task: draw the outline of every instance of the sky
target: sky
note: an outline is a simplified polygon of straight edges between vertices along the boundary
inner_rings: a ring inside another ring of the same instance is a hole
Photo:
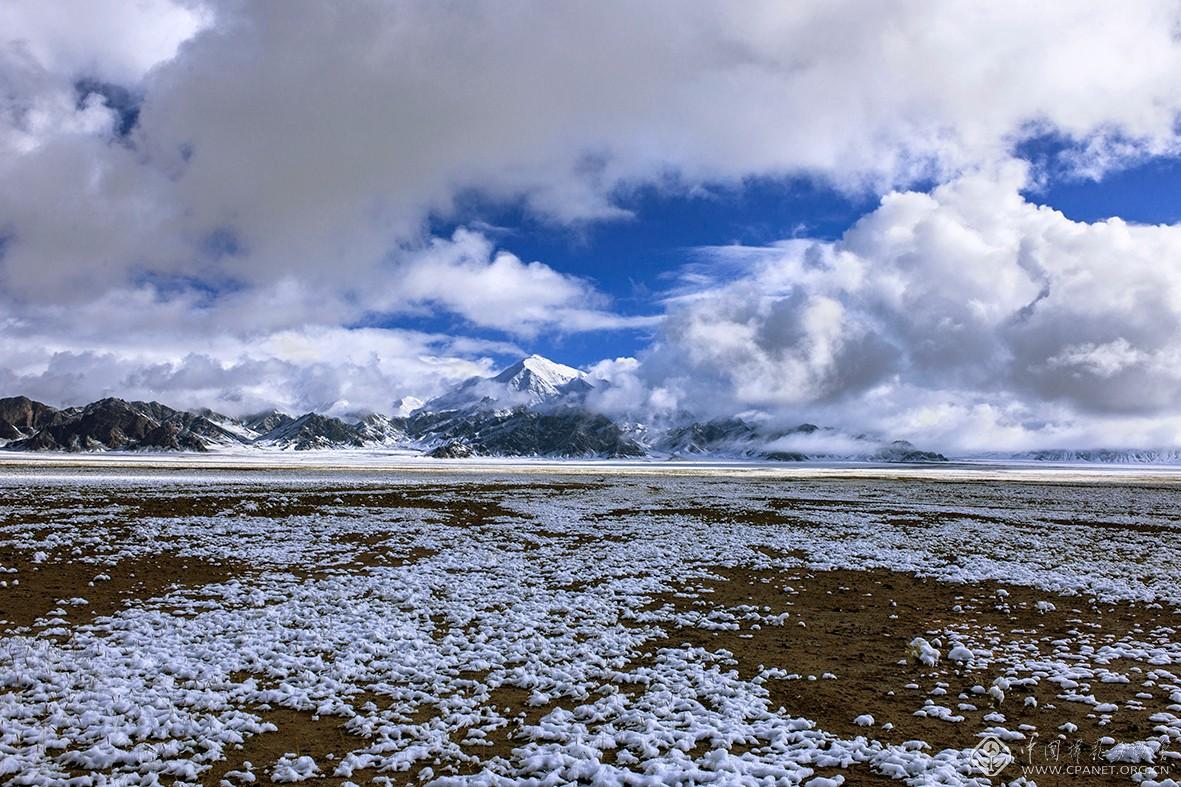
[[[602,381],[590,405],[613,417],[650,421],[739,416],[788,425],[808,421],[957,452],[1181,446],[1181,39],[1181,9],[1173,2],[916,2],[473,2],[162,0],[0,3],[0,391],[67,406],[113,395],[243,414],[274,406],[294,412],[393,411],[406,396],[425,400],[473,374],[489,374],[532,352],[580,367]]]

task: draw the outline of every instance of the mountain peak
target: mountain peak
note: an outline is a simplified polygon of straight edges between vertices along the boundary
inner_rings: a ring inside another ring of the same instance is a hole
[[[520,360],[492,377],[476,377],[470,378],[448,392],[428,402],[423,408],[432,411],[465,410],[471,408],[484,409],[508,409],[521,406],[533,406],[578,398],[593,387],[583,372],[534,354]]]
[[[585,375],[577,369],[557,363],[534,353],[504,370],[493,378],[495,382],[504,384],[511,390],[530,394],[532,398],[540,400],[560,395],[568,385],[577,380],[584,381]]]
[[[557,386],[583,376],[583,373],[573,368],[553,361],[537,354],[532,354],[507,368],[492,378],[500,382],[507,382],[526,373],[532,374],[544,380],[551,381]]]
[[[266,434],[295,419],[293,417],[276,409],[261,412],[246,416],[240,420],[244,426],[258,435]]]

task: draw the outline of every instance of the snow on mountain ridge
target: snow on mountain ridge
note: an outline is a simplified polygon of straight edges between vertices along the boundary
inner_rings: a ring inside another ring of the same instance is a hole
[[[191,412],[203,417],[227,432],[238,437],[244,442],[249,442],[259,437],[261,433],[247,425],[241,420],[223,414],[208,408],[201,408]]]
[[[390,415],[393,417],[403,418],[408,416],[415,411],[421,408],[426,403],[422,400],[413,396],[405,396],[395,400],[392,404],[392,409]]]
[[[271,431],[259,437],[254,443],[285,449],[305,450],[321,448],[363,447],[364,441],[356,429],[340,419],[311,412],[283,423]]]
[[[586,381],[586,375],[577,369],[554,362],[539,355],[533,354],[499,373],[491,380],[504,384],[513,390],[527,392],[546,399],[561,394],[568,384],[576,380]]]
[[[32,436],[12,441],[6,447],[10,449],[39,451],[56,450],[82,451],[105,450],[208,450],[211,446],[241,444],[245,439],[201,414],[173,409],[157,402],[127,401],[112,396],[78,407],[55,411]]]
[[[351,424],[366,445],[377,445],[387,447],[399,447],[405,444],[408,439],[404,427],[404,418],[396,417],[392,418],[380,413],[372,413]]]
[[[257,435],[262,435],[272,431],[282,425],[291,422],[295,418],[276,409],[267,410],[238,419],[244,427],[252,431]]]
[[[1181,465],[1181,448],[1112,449],[1108,448],[1096,449],[1044,449],[1001,455],[1003,459],[1012,459],[1053,463],[1109,464],[1131,465],[1145,464],[1164,465]]]
[[[422,412],[437,412],[476,409],[501,409],[510,410],[516,407],[533,407],[569,399],[578,399],[594,387],[585,373],[535,354],[521,360],[492,377],[471,377],[450,391],[429,401],[418,410]]]

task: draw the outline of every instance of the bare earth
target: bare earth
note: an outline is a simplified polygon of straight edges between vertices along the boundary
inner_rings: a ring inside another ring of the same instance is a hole
[[[623,473],[589,464],[576,472],[512,466],[461,474],[437,469],[204,467],[178,464],[0,465],[0,779],[12,784],[669,784],[1175,784],[1181,769],[1181,476],[988,471],[768,472],[650,467]],[[972,750],[990,735],[1014,758],[990,776]]]

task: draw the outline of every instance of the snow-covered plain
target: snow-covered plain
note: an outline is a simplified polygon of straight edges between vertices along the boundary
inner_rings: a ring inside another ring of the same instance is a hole
[[[1115,769],[1087,783],[1171,784],[1181,737],[1181,478],[1175,474],[960,466],[931,469],[626,464],[462,464],[374,459],[333,467],[313,456],[273,467],[227,457],[108,456],[3,462],[0,472],[0,778],[12,784],[366,784],[858,784],[891,778],[915,784],[994,784],[1023,778],[1020,763],[1047,757],[1041,747],[1060,738],[1061,757],[1077,742],[1086,763]],[[1019,761],[989,781],[969,756],[986,733],[1006,741]]]

